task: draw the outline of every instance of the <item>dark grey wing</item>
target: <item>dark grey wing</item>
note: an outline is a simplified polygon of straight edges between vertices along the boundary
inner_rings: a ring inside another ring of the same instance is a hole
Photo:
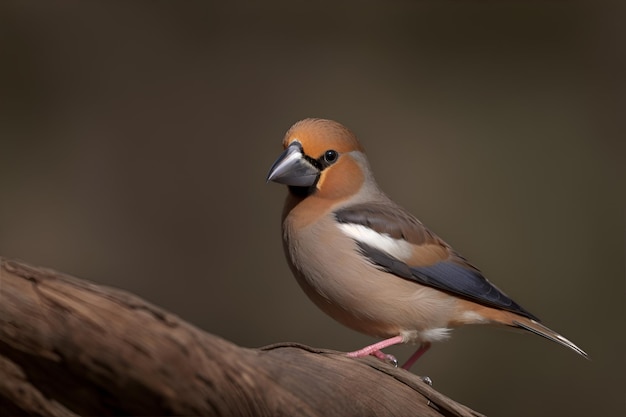
[[[431,232],[416,219],[401,209],[387,204],[362,204],[339,210],[335,216],[340,223],[357,224],[397,239],[401,239],[411,243],[414,248],[412,257],[401,260],[367,243],[355,239],[363,254],[374,264],[386,271],[402,278],[450,293],[481,304],[513,312],[537,321],[538,319],[489,282],[478,269],[474,267],[442,240]]]

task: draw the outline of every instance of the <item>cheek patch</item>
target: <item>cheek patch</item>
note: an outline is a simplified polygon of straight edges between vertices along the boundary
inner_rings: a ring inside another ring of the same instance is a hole
[[[358,193],[362,186],[365,178],[361,169],[354,159],[348,154],[341,154],[336,163],[323,170],[318,181],[317,186],[319,196],[325,198],[341,200],[348,198]]]

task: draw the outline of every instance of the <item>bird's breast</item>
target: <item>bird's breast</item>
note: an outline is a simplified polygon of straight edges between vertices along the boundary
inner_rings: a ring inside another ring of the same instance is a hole
[[[340,229],[332,213],[304,227],[298,227],[298,221],[287,214],[283,223],[283,240],[286,257],[296,279],[307,295],[317,306],[341,323],[360,332],[379,337],[389,337],[405,332],[423,332],[429,329],[445,328],[454,309],[455,299],[437,290],[411,282],[379,269],[363,256],[353,239]]]

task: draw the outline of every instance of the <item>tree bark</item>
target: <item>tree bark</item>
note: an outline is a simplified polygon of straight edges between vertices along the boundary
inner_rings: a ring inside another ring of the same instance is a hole
[[[46,269],[34,267],[0,257],[0,415],[61,416],[90,415],[138,415],[280,416],[479,416],[479,414],[437,392],[415,375],[385,364],[373,358],[351,359],[341,353],[289,343],[278,344],[258,349],[241,348],[217,336],[203,332],[173,315],[127,292],[95,284]]]

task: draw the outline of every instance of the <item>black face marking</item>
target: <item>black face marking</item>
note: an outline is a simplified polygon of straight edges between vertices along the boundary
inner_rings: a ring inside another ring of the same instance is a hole
[[[333,149],[325,151],[323,155],[316,159],[312,158],[303,151],[299,142],[296,142],[300,147],[302,154],[302,158],[304,159],[316,168],[321,172],[326,168],[335,163],[339,157],[339,153]],[[303,198],[315,193],[317,183],[319,180],[319,175],[314,184],[309,187],[289,186],[290,192],[294,195]]]
[[[317,180],[316,183],[313,185],[309,187],[289,186],[288,187],[289,191],[294,195],[298,197],[303,198],[307,197],[315,192],[316,188],[316,186]]]
[[[319,160],[311,157],[306,154],[303,153],[303,158],[310,163],[316,168],[321,171],[325,168]]]
[[[319,157],[316,161],[318,165],[320,170],[323,170],[333,164],[337,161],[339,157],[339,153],[336,151],[331,149],[324,152],[324,154]]]
[[[325,151],[323,155],[316,159],[313,158],[303,152],[303,158],[310,163],[315,167],[321,171],[333,164],[337,161],[339,157],[339,153],[333,149]]]

